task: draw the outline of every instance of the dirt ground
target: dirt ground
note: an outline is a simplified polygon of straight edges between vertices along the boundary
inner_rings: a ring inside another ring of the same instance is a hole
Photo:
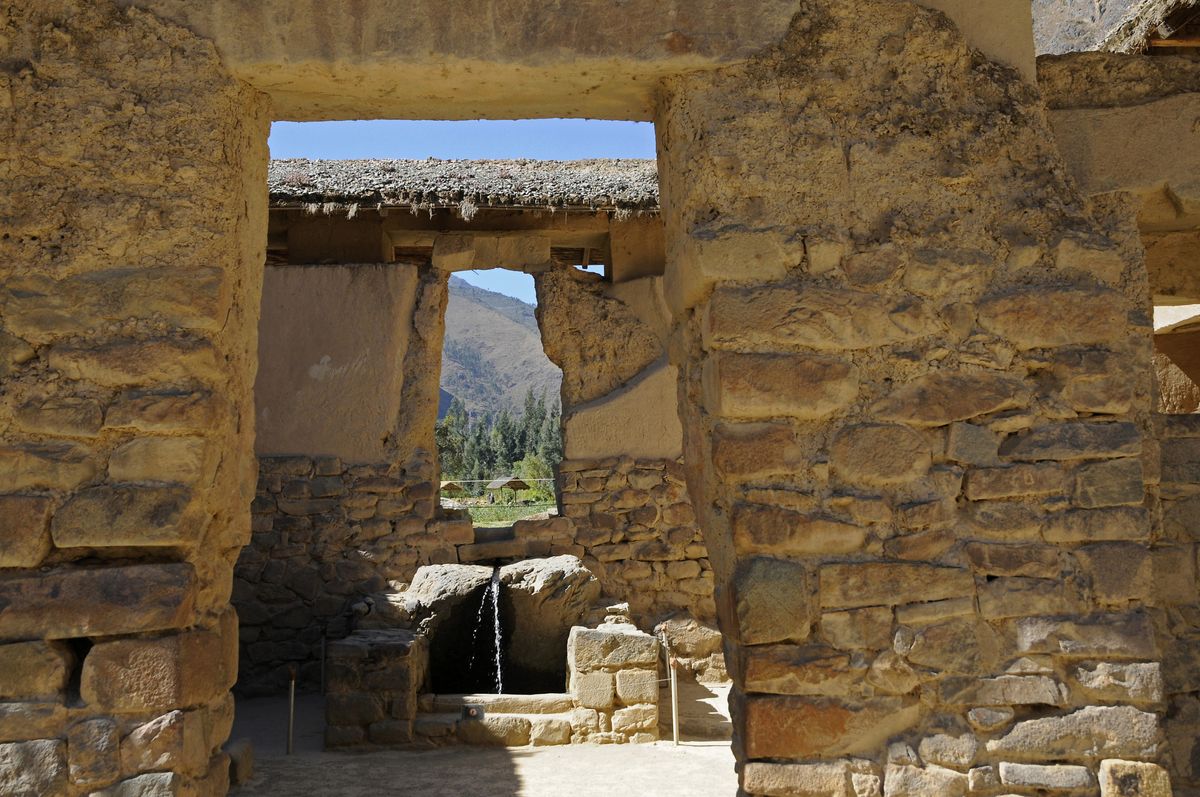
[[[377,795],[419,795],[433,797],[701,797],[736,794],[737,782],[729,743],[687,742],[675,747],[666,741],[653,745],[578,745],[562,747],[502,749],[455,747],[421,751],[389,751],[366,753],[328,753],[321,751],[321,698],[307,695],[298,701],[294,756],[285,755],[286,702],[276,699],[239,701],[233,738],[251,738],[255,748],[255,775],[251,782],[232,792],[239,797],[373,797]]]

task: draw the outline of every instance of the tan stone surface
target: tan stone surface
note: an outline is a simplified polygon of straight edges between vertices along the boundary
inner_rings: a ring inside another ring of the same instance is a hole
[[[188,484],[199,481],[204,472],[205,440],[199,437],[183,437],[161,438],[143,437],[131,441],[115,449],[109,458],[108,475],[112,482],[174,482]]]
[[[317,266],[266,268],[258,354],[260,364],[255,390],[257,428],[254,447],[259,454],[328,454],[353,462],[378,461],[384,457],[384,440],[396,430],[404,381],[403,361],[408,351],[417,279],[416,268],[409,266]]]
[[[733,598],[737,620],[737,639],[744,644],[760,644],[784,641],[803,641],[810,635],[812,615],[808,573],[803,565],[780,559],[756,557],[743,560],[733,578]]]
[[[109,485],[81,491],[59,509],[50,526],[55,544],[60,548],[130,546],[174,546],[194,543],[203,521],[195,511],[188,512],[193,495],[189,489],[177,486]]]
[[[860,526],[829,518],[809,515],[777,507],[742,504],[737,506],[733,522],[734,544],[739,553],[750,554],[774,553],[784,555],[843,554],[861,550],[866,540],[866,529]]]
[[[47,795],[65,792],[68,787],[68,772],[66,762],[66,743],[55,739],[46,739],[14,743],[0,744],[0,788],[12,795]]]
[[[1156,764],[1111,759],[1101,761],[1099,771],[1099,783],[1101,797],[1115,797],[1133,792],[1141,797],[1169,797],[1173,794],[1170,777],[1166,770]]]
[[[918,434],[907,427],[899,425],[858,425],[843,429],[832,444],[830,455],[831,464],[835,473],[848,483],[872,486],[886,486],[910,482],[925,474],[930,467],[931,457],[928,443]]]
[[[0,698],[7,701],[32,700],[39,698],[56,699],[66,687],[75,658],[62,643],[35,641],[0,645],[0,673],[4,674],[0,681]]]
[[[857,563],[853,564],[833,564],[822,566],[819,572],[821,606],[827,608],[848,608],[877,605],[893,605],[972,595],[974,591],[974,582],[967,570],[923,564],[887,563]]]
[[[832,357],[721,353],[707,360],[704,371],[706,402],[709,411],[730,418],[768,418],[784,416],[809,420],[823,418],[850,405],[858,395],[858,373],[850,362]]]
[[[1026,387],[1019,379],[994,373],[938,371],[920,378],[909,384],[901,385],[884,399],[872,407],[873,414],[881,420],[901,422],[916,426],[944,426],[956,421],[964,421],[978,416],[1023,406],[1026,402]]]
[[[21,495],[0,495],[0,567],[37,567],[51,549],[49,530],[51,503],[46,497]]]
[[[664,362],[657,362],[636,376],[632,382],[599,399],[575,407],[563,418],[563,440],[565,456],[569,459],[602,459],[615,456],[674,459],[682,455],[682,430],[677,411],[678,371]]]
[[[862,753],[872,750],[887,739],[902,732],[916,723],[920,713],[919,705],[912,700],[900,698],[878,698],[859,703],[800,697],[748,697],[745,706],[746,729],[745,742],[747,755],[751,758],[815,758]]]

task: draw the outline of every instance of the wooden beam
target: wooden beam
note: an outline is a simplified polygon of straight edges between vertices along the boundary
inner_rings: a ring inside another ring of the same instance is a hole
[[[1161,39],[1151,39],[1149,42],[1149,47],[1154,48],[1200,48],[1200,37],[1189,37],[1185,38]]]

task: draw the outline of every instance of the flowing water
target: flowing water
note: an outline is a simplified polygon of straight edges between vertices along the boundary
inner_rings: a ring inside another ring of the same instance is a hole
[[[494,659],[492,663],[492,681],[496,694],[503,694],[502,631],[499,602],[500,592],[500,568],[495,566],[488,586],[483,592],[472,633],[471,654],[468,666],[468,672],[474,674],[476,665],[477,655],[480,651],[480,633],[485,627],[485,614],[490,602],[491,609],[492,648],[494,652]]]

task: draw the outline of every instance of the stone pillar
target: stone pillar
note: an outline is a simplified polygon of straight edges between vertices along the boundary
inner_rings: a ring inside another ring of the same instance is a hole
[[[0,727],[0,793],[85,794],[133,780],[122,793],[174,793],[193,787],[224,793],[229,763],[220,751],[232,721],[231,685],[236,675],[237,620],[229,605],[233,561],[249,534],[249,504],[253,496],[252,409],[255,328],[265,241],[267,113],[261,98],[226,75],[211,44],[138,10],[118,10],[108,1],[8,4],[0,29],[7,51],[0,94],[5,191],[0,260]]]
[[[1014,72],[970,50],[946,17],[904,2],[826,2],[807,3],[783,44],[748,65],[670,82],[657,117],[668,246],[667,294],[677,318],[672,358],[682,369],[680,396],[689,484],[717,577],[718,609],[734,684],[735,748],[745,794],[925,794],[1093,786],[1102,780],[1098,759],[1160,760],[1159,690],[1134,688],[1133,670],[1159,683],[1158,605],[1141,590],[1111,602],[1097,591],[1108,546],[1134,553],[1149,549],[1151,522],[1143,505],[1149,462],[1150,333],[1145,278],[1130,211],[1117,201],[1089,206],[1066,178],[1035,91]]]

